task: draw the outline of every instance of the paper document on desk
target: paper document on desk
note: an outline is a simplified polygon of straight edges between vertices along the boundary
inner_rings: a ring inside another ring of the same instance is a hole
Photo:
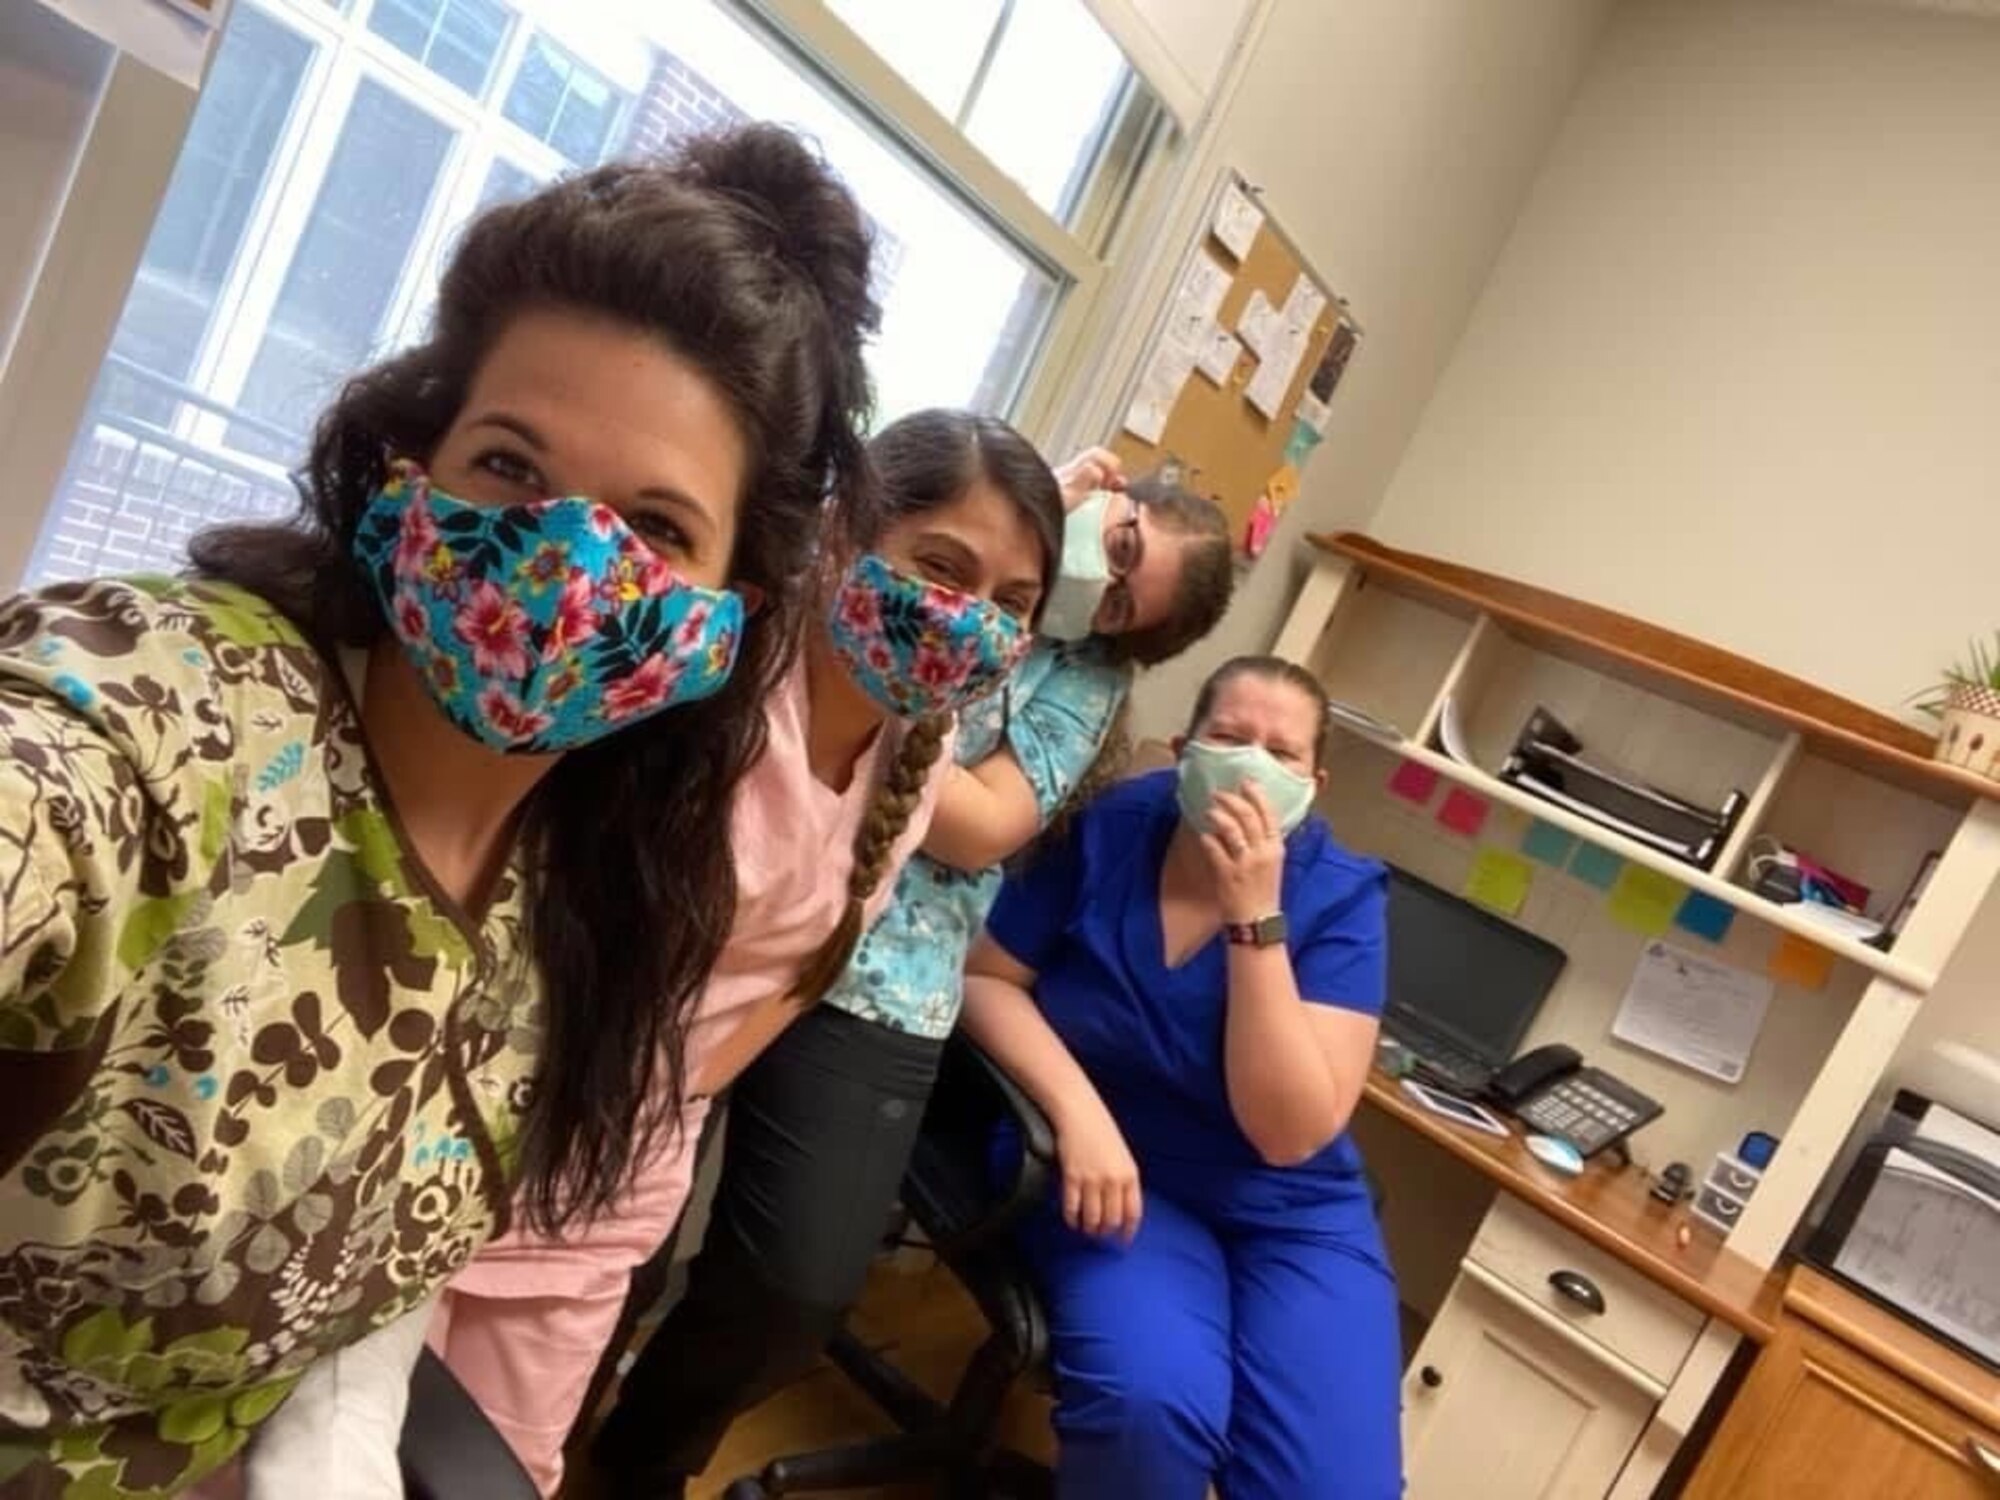
[[[1612,1027],[1613,1036],[1732,1085],[1741,1079],[1774,990],[1771,980],[1663,941],[1648,942]]]

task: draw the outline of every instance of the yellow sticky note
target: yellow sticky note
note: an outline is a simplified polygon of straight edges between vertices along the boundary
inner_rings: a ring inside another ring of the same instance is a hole
[[[1627,862],[1609,891],[1608,904],[1612,918],[1629,929],[1648,937],[1662,935],[1670,927],[1685,895],[1685,887],[1671,878],[1647,867]]]
[[[1525,901],[1532,881],[1532,867],[1526,860],[1503,849],[1488,847],[1478,853],[1463,892],[1471,900],[1508,917],[1517,916]]]
[[[1816,944],[1789,932],[1780,932],[1768,961],[1768,972],[1777,982],[1809,990],[1822,990],[1830,977],[1834,961],[1833,954]]]

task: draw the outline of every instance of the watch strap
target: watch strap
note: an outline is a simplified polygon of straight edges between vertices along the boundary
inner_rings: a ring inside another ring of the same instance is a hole
[[[1287,923],[1283,913],[1279,912],[1245,923],[1224,923],[1224,931],[1227,941],[1234,946],[1271,947],[1284,943],[1287,936]]]

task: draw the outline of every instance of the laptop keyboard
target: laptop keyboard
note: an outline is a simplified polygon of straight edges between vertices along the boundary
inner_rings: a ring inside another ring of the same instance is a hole
[[[1468,1098],[1476,1098],[1483,1093],[1493,1074],[1492,1066],[1441,1037],[1397,1029],[1397,1038],[1414,1057],[1418,1072],[1440,1087]]]

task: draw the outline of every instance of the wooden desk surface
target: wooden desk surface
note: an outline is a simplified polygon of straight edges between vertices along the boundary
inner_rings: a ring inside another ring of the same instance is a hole
[[[1644,1172],[1600,1162],[1589,1164],[1580,1176],[1564,1178],[1538,1162],[1526,1149],[1519,1132],[1504,1139],[1451,1123],[1413,1103],[1388,1074],[1373,1069],[1364,1094],[1367,1102],[1495,1181],[1499,1186],[1681,1298],[1761,1344],[1774,1330],[1786,1283],[1783,1270],[1766,1271],[1722,1247],[1716,1231],[1689,1219],[1686,1206],[1670,1206],[1651,1199]],[[1694,1232],[1685,1249],[1678,1242],[1677,1230],[1688,1223]]]
[[[1844,1342],[1990,1428],[2000,1431],[2000,1376],[1810,1266],[1800,1265],[1793,1272],[1783,1300],[1786,1312],[1809,1319]]]

